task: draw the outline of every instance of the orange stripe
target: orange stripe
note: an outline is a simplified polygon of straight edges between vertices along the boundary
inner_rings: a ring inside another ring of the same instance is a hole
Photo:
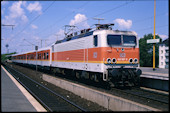
[[[117,48],[113,47],[115,48],[107,47],[101,47],[97,48],[91,48],[87,49],[73,50],[69,51],[59,52],[52,53],[52,61],[64,61],[71,62],[78,61],[85,62],[83,61],[88,62],[103,62],[103,58],[105,62],[107,58],[116,58],[118,62],[116,63],[122,63],[122,62],[126,63],[129,62],[129,58],[134,58],[132,59],[136,58],[139,59],[139,48],[124,48],[124,51],[121,50],[121,48]],[[122,58],[121,56],[120,58],[120,53],[125,53],[126,55],[126,56]]]

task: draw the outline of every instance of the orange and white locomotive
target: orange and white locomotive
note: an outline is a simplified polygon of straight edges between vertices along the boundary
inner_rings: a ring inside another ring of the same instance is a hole
[[[86,29],[82,30],[79,34],[77,32],[66,36],[63,40],[60,40],[51,46],[45,49],[37,50],[37,62],[38,66],[42,66],[49,67],[51,71],[66,74],[73,73],[71,74],[78,78],[83,78],[93,80],[97,82],[100,81],[104,81],[109,83],[113,86],[119,86],[121,85],[126,86],[126,85],[130,86],[134,86],[139,85],[139,79],[142,70],[138,69],[139,65],[139,45],[136,33],[131,31],[126,31],[112,30],[112,24],[96,24],[96,30]],[[28,64],[30,59],[27,57],[30,53],[25,53],[23,54],[13,55],[13,62],[18,62],[18,60],[14,57],[25,55],[25,61],[19,62]],[[35,51],[31,54],[34,54],[34,64],[35,66]],[[45,61],[44,58],[45,57],[47,58]]]

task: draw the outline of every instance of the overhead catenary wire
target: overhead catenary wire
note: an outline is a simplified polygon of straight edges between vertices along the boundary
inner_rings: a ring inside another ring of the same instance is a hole
[[[109,13],[109,12],[106,11],[110,11],[110,12],[118,8],[116,8],[116,7],[114,8],[110,9],[98,14],[99,15],[92,16],[94,17],[102,15]],[[59,21],[64,19],[65,18],[69,16],[70,15],[66,15],[66,16],[62,18],[57,21],[55,21],[55,24]],[[123,6],[127,4],[130,4],[126,2],[125,4],[124,2],[124,5],[122,4],[118,6],[117,7],[122,7]],[[51,27],[55,27],[54,24],[52,25],[51,25],[47,28]],[[53,35],[51,32],[50,34],[46,35],[48,36]],[[75,25],[80,24],[78,23],[82,23],[80,22],[75,24]],[[88,20],[88,19],[86,20],[81,21],[83,22]],[[145,19],[141,20],[139,21],[145,21],[143,20]],[[138,23],[138,21],[134,22],[137,23]],[[148,28],[151,29],[152,29],[152,27]],[[74,12],[76,11],[72,12],[72,13],[76,13]],[[146,29],[148,29],[147,27]],[[144,28],[143,30],[145,30]],[[37,7],[38,7],[38,6],[37,5]],[[149,16],[149,18],[150,18],[150,17]],[[140,31],[141,31],[141,30],[140,29]],[[39,31],[39,33],[40,33],[40,32]]]
[[[21,33],[32,23],[39,18],[42,14],[42,13],[37,16],[24,27],[24,28],[13,37],[12,37],[10,41],[12,41],[13,38],[14,40],[14,37],[15,37]],[[44,13],[53,5],[55,1],[54,1],[42,12]]]
[[[130,2],[126,2],[120,5],[105,11],[96,15],[91,17],[90,19],[94,18],[94,17],[105,14],[109,12],[117,9],[126,5],[129,5],[127,4],[134,2],[132,1]],[[74,24],[75,25],[76,25],[88,20],[88,18],[86,19]],[[44,35],[47,37],[51,35],[55,35],[53,34],[47,34],[49,35]]]
[[[37,33],[35,34],[38,34],[45,30],[45,29],[54,27],[56,23],[61,21],[65,19],[67,17],[76,12],[77,11],[72,11],[72,12],[62,18],[61,18],[53,23],[53,24],[49,26]],[[90,2],[88,1],[86,2],[77,9],[79,9],[85,6]],[[45,37],[49,37],[50,35],[54,35],[54,33],[50,33],[44,36]],[[56,32],[56,31],[55,30],[55,32]]]
[[[102,15],[109,12],[119,8],[132,2],[126,3],[128,2],[124,3],[118,6],[105,11],[90,18],[93,18],[97,16]],[[89,19],[86,19],[78,23],[73,24],[75,25],[79,24]],[[40,16],[39,14],[32,22],[31,21],[29,25]],[[80,8],[82,8],[83,5],[84,7],[87,3],[87,1],[85,5],[84,3]],[[54,35],[50,33],[51,34],[46,35],[46,37],[51,36],[49,35]],[[21,31],[22,33],[24,31],[26,27]],[[62,20],[66,17],[62,18],[59,20],[63,19]],[[75,13],[75,11],[71,12],[74,13]],[[59,21],[60,20],[56,21],[55,23]],[[51,5],[47,8],[48,9]],[[67,14],[66,16],[68,16]],[[53,4],[53,3],[52,2],[52,4]],[[54,27],[54,24],[53,25]],[[39,31],[39,33],[40,33],[40,32]]]
[[[135,24],[133,23],[138,23],[142,21],[149,20],[147,19],[151,19],[155,16],[151,16],[144,18],[136,21],[132,23]],[[163,13],[157,14],[157,19],[159,16],[160,18],[162,14],[163,15],[167,13],[165,12]]]
[[[153,26],[150,27],[141,29],[137,29],[136,31],[141,31],[151,29],[153,29]],[[159,25],[161,26],[156,26],[157,29],[161,29],[160,28],[168,26],[169,25]]]
[[[91,19],[95,18],[93,17],[99,17],[97,16],[103,15],[117,9],[129,4],[130,3],[134,2],[132,1],[130,2],[126,2],[120,5],[105,11],[94,16],[90,18]],[[89,20],[88,18],[86,19],[74,24],[75,25],[79,24],[88,20]]]
[[[40,34],[40,33],[48,28],[51,28],[55,26],[56,24],[57,23],[62,21],[72,14],[73,14],[77,11],[71,11],[73,12],[69,13],[63,17],[59,19],[52,24],[48,26],[39,32],[35,34]],[[83,7],[89,3],[89,1],[86,2],[86,3],[77,8],[78,9],[82,8]]]

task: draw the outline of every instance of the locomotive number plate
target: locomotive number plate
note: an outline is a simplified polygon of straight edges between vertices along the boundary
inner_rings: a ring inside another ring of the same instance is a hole
[[[123,58],[121,57],[126,57],[126,53],[120,53],[120,57]]]
[[[93,54],[93,58],[97,58],[97,52],[94,52]]]

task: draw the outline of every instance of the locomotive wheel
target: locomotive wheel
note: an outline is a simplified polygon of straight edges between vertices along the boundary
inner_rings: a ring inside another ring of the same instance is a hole
[[[80,79],[80,72],[76,71],[75,75],[77,79]]]
[[[95,76],[92,72],[90,75],[90,80],[94,80]]]

